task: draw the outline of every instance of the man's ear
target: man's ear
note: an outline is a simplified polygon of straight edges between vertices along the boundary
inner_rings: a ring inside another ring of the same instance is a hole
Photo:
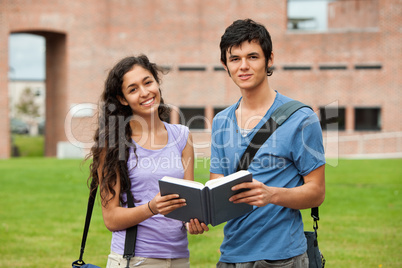
[[[272,50],[271,55],[271,56],[269,60],[268,61],[268,67],[267,65],[268,69],[273,66],[274,62],[274,54]]]
[[[127,100],[123,97],[119,96],[117,96],[117,97],[119,101],[122,105],[127,106],[128,104]]]
[[[221,60],[221,64],[222,64],[224,69],[228,72],[229,77],[231,77],[231,75],[225,63]]]

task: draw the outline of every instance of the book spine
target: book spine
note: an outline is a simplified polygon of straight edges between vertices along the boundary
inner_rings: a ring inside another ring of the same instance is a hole
[[[208,187],[208,193],[209,211],[210,223],[213,227],[214,226],[216,225],[215,208],[215,204],[213,196],[212,189],[209,189]]]
[[[205,224],[207,224],[207,225],[211,223],[211,212],[210,195],[210,190],[208,187],[204,187],[203,191],[202,189],[203,195],[202,206],[203,206],[202,210],[204,214]]]

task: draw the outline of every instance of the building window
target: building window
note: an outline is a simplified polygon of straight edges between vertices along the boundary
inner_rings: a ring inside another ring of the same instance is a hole
[[[319,108],[320,114],[320,122],[322,130],[328,131],[335,130],[345,130],[345,108],[335,107],[321,107]]]
[[[327,6],[328,12],[327,26],[329,31],[334,30],[338,31],[351,30],[372,29],[376,29],[379,25],[379,0],[355,0],[353,1],[330,1]]]
[[[213,70],[214,68],[214,71],[226,71],[224,67],[222,66],[214,66]]]
[[[301,31],[305,30],[322,31],[326,31],[327,27],[327,11],[328,5],[327,1],[296,0],[287,0],[287,28],[290,30]]]
[[[379,25],[379,0],[365,0],[343,1],[321,0],[287,0],[287,28],[291,31],[336,31],[370,29],[377,29]]]
[[[220,112],[227,108],[228,107],[214,107],[214,116],[218,114]]]
[[[179,66],[179,71],[206,71],[206,67],[200,66]]]
[[[319,70],[324,70],[322,71],[331,70],[347,70],[347,66],[345,65],[320,65],[319,68]]]
[[[205,129],[205,119],[206,121],[205,114],[205,109],[203,108],[180,108],[180,123],[184,125],[185,125],[191,129]]]
[[[172,67],[171,66],[163,65],[161,66],[159,67],[161,67],[163,71],[168,72],[172,70]]]
[[[382,65],[378,64],[380,65],[355,65],[355,69],[358,70],[380,70],[382,69]]]
[[[288,71],[304,71],[308,70],[307,71],[312,69],[312,67],[310,66],[283,66],[283,70]]]
[[[355,108],[355,130],[358,131],[376,131],[381,130],[381,109],[379,108]]]

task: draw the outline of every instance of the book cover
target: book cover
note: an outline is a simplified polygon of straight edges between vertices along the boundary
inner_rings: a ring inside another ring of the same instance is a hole
[[[187,205],[173,211],[165,216],[171,218],[187,222],[191,219],[197,218],[200,221],[215,226],[234,218],[244,215],[252,210],[253,206],[244,203],[236,204],[229,201],[230,197],[240,192],[230,190],[233,186],[243,182],[252,182],[252,177],[251,173],[245,170],[241,170],[228,176],[213,180],[208,181],[204,186],[202,183],[169,177],[165,177],[160,180],[159,184],[161,195],[175,194],[179,194],[181,198],[185,199]]]

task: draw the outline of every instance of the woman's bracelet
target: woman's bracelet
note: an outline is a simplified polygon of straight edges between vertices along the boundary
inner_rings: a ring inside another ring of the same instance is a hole
[[[150,200],[148,203],[148,207],[152,214],[155,215],[156,215],[152,210],[150,206]]]

